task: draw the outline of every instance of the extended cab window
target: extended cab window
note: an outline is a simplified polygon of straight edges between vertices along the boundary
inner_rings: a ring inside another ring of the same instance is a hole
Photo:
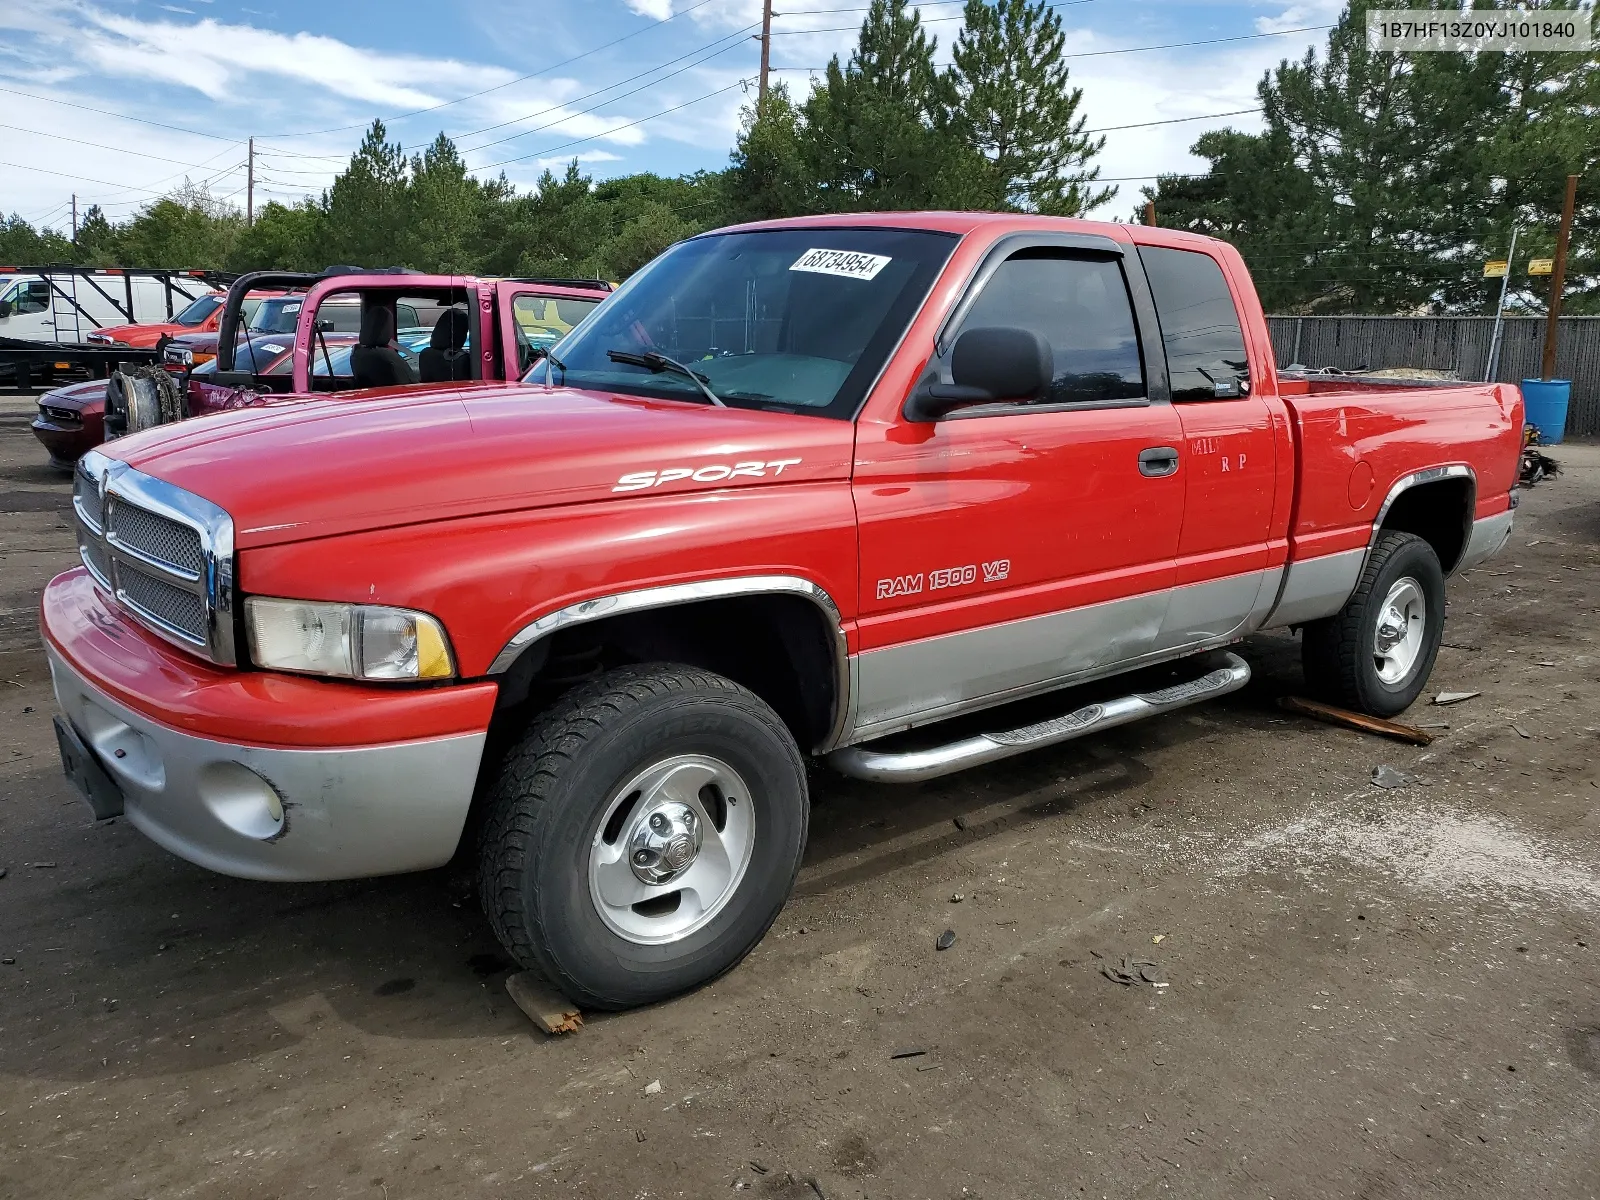
[[[1144,246],[1140,251],[1160,323],[1174,402],[1235,398],[1248,394],[1250,382],[1242,328],[1227,282],[1218,261],[1201,252]]]
[[[1055,372],[1049,390],[1034,403],[1049,404],[1142,399],[1146,393],[1136,325],[1120,263],[1111,258],[1072,256],[1070,252],[1041,248],[1021,251],[1007,259],[993,274],[962,322],[962,330],[990,327],[1018,327],[1038,333],[1051,345]]]

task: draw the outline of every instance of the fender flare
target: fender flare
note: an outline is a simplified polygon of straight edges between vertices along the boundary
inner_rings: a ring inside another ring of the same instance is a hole
[[[835,748],[846,734],[853,702],[852,665],[841,611],[827,590],[797,575],[752,575],[712,579],[646,588],[590,598],[549,612],[520,628],[501,649],[485,672],[490,677],[505,673],[526,649],[560,629],[623,614],[681,606],[707,600],[766,595],[789,595],[809,600],[825,618],[833,645],[835,696],[830,731],[816,749],[819,754]]]
[[[1476,510],[1477,480],[1476,471],[1467,463],[1450,463],[1422,469],[1403,476],[1393,484],[1375,516],[1366,551],[1360,569],[1364,571],[1381,535],[1386,517],[1398,499],[1406,492],[1420,486],[1451,479],[1466,479],[1468,483],[1468,501],[1463,521],[1462,558],[1470,541]],[[1460,565],[1459,561],[1446,571],[1447,576],[1454,574]]]

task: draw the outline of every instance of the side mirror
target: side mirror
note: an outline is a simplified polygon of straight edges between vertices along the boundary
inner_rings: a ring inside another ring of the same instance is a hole
[[[315,327],[317,331],[325,333],[335,331],[335,322],[329,318],[321,318],[316,321]]]
[[[12,315],[13,309],[11,301],[7,300],[0,300],[0,319],[5,319]]]
[[[952,384],[929,383],[919,386],[908,399],[902,412],[911,421],[935,421],[962,406],[1003,400],[1031,400],[1044,393],[1054,375],[1052,350],[1048,342],[1034,331],[1011,327],[988,327],[965,330],[957,340],[951,356]]]

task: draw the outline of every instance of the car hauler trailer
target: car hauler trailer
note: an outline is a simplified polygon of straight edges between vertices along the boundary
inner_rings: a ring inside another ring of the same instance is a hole
[[[52,381],[56,375],[83,372],[103,378],[121,362],[159,362],[160,349],[137,349],[96,338],[101,328],[166,319],[208,290],[227,287],[236,275],[213,271],[140,268],[96,268],[55,264],[44,266],[0,266],[0,379],[8,378],[21,389]]]

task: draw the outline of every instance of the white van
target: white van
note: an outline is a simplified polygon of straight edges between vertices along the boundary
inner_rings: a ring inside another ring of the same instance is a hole
[[[183,310],[194,297],[210,290],[209,285],[177,273],[171,291],[161,277],[119,272],[96,271],[79,273],[63,272],[47,278],[41,275],[0,273],[0,337],[39,342],[82,342],[98,328],[136,323],[156,323],[168,320],[169,294],[174,312]],[[131,288],[132,313],[126,313]]]

